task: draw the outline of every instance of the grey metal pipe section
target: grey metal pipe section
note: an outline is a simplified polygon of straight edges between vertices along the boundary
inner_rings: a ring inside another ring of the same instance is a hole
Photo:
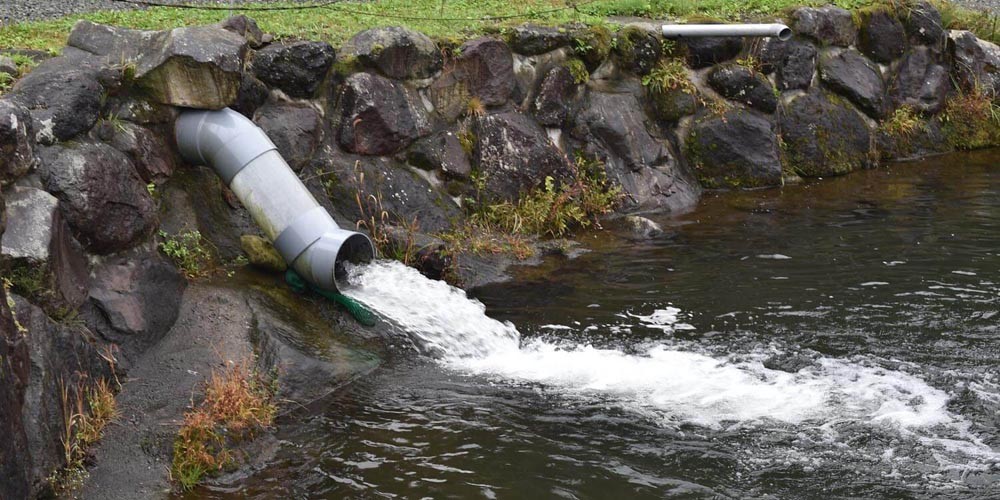
[[[180,153],[188,162],[210,166],[233,191],[287,263],[308,282],[324,290],[337,291],[346,273],[343,264],[367,262],[375,257],[374,246],[368,237],[360,233],[339,228],[331,216],[316,200],[279,154],[274,144],[261,129],[243,115],[228,108],[216,111],[192,110],[182,112],[175,124],[175,136]]]
[[[662,26],[662,33],[665,38],[718,37],[774,37],[785,41],[792,37],[792,30],[784,24],[672,24]]]

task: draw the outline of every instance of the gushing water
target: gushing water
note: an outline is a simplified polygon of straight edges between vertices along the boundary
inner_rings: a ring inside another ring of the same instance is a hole
[[[716,357],[659,343],[643,347],[637,354],[586,345],[562,345],[541,339],[523,340],[514,325],[487,317],[484,305],[444,282],[428,280],[416,271],[397,262],[381,261],[351,269],[347,294],[369,306],[413,336],[422,347],[451,369],[514,383],[541,384],[570,396],[597,397],[671,425],[686,423],[716,428],[731,425],[750,425],[768,421],[828,430],[846,422],[894,429],[933,449],[979,458],[980,468],[1000,463],[1000,455],[968,431],[968,421],[947,409],[949,394],[906,372],[886,369],[869,362],[824,358],[794,373],[766,368],[763,361],[769,353],[759,352],[739,357]],[[631,316],[667,333],[692,327],[679,322],[678,309],[668,308],[646,316]]]

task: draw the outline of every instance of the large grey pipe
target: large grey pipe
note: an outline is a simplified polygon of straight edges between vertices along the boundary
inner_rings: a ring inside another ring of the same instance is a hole
[[[241,201],[287,263],[308,282],[322,289],[336,291],[345,274],[344,263],[370,262],[376,254],[368,236],[339,228],[327,211],[323,209],[277,151],[275,146],[263,131],[242,115],[228,108],[217,111],[190,110],[182,113],[175,124],[175,135],[180,152],[187,162],[211,166]]]
[[[793,36],[790,28],[783,24],[674,24],[662,26],[662,33],[665,38],[718,37],[773,37],[783,40],[787,40]]]

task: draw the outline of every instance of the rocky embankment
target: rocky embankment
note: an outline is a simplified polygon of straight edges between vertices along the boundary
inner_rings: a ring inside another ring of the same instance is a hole
[[[377,332],[360,330],[332,305],[291,294],[274,273],[225,278],[227,266],[249,250],[251,261],[263,263],[249,237],[259,233],[247,212],[208,168],[182,164],[173,142],[172,125],[181,109],[232,107],[261,125],[319,201],[347,228],[372,215],[362,199],[378,199],[378,213],[392,214],[387,223],[405,222],[401,238],[419,241],[422,270],[435,277],[453,263],[468,285],[497,274],[495,259],[440,254],[436,235],[460,226],[468,216],[466,199],[513,200],[544,186],[547,178],[566,183],[577,177],[574,156],[596,160],[623,195],[618,214],[685,211],[696,203],[703,189],[776,187],[802,178],[840,175],[885,161],[997,144],[1000,138],[995,122],[982,118],[1000,93],[1000,48],[965,31],[944,31],[938,11],[924,2],[903,13],[879,9],[853,13],[832,7],[798,9],[786,20],[797,34],[790,41],[723,39],[661,40],[655,24],[633,23],[614,31],[599,26],[521,27],[461,42],[434,40],[405,28],[379,28],[359,33],[341,48],[317,41],[271,41],[251,20],[238,16],[219,25],[147,33],[79,21],[62,55],[44,61],[0,99],[0,174],[3,208],[2,265],[10,287],[0,305],[0,405],[2,498],[21,498],[45,491],[51,471],[62,466],[63,407],[78,386],[117,374],[122,381],[123,420],[91,458],[95,477],[88,491],[114,496],[115,477],[133,477],[145,496],[165,491],[173,424],[212,367],[254,352],[260,369],[277,372],[283,398],[304,402],[377,365]],[[221,273],[192,282],[159,249],[174,235],[198,232]],[[630,219],[643,234],[656,234],[639,219]]]

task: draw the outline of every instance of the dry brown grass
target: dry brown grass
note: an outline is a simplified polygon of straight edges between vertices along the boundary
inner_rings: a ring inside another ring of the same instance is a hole
[[[174,442],[174,453],[170,477],[186,490],[192,488],[206,476],[220,472],[236,463],[236,453],[230,447],[234,444],[250,439],[273,424],[277,409],[274,400],[275,386],[251,368],[249,360],[232,364],[220,372],[213,372],[204,389],[205,399],[197,406],[185,414],[183,423]]]
[[[63,434],[60,439],[63,449],[65,467],[55,471],[48,479],[57,496],[69,496],[88,478],[84,462],[89,449],[100,440],[107,425],[120,416],[112,383],[100,378],[95,384],[88,386],[83,378],[74,385],[67,385],[64,380],[60,380],[60,395],[63,423]]]

